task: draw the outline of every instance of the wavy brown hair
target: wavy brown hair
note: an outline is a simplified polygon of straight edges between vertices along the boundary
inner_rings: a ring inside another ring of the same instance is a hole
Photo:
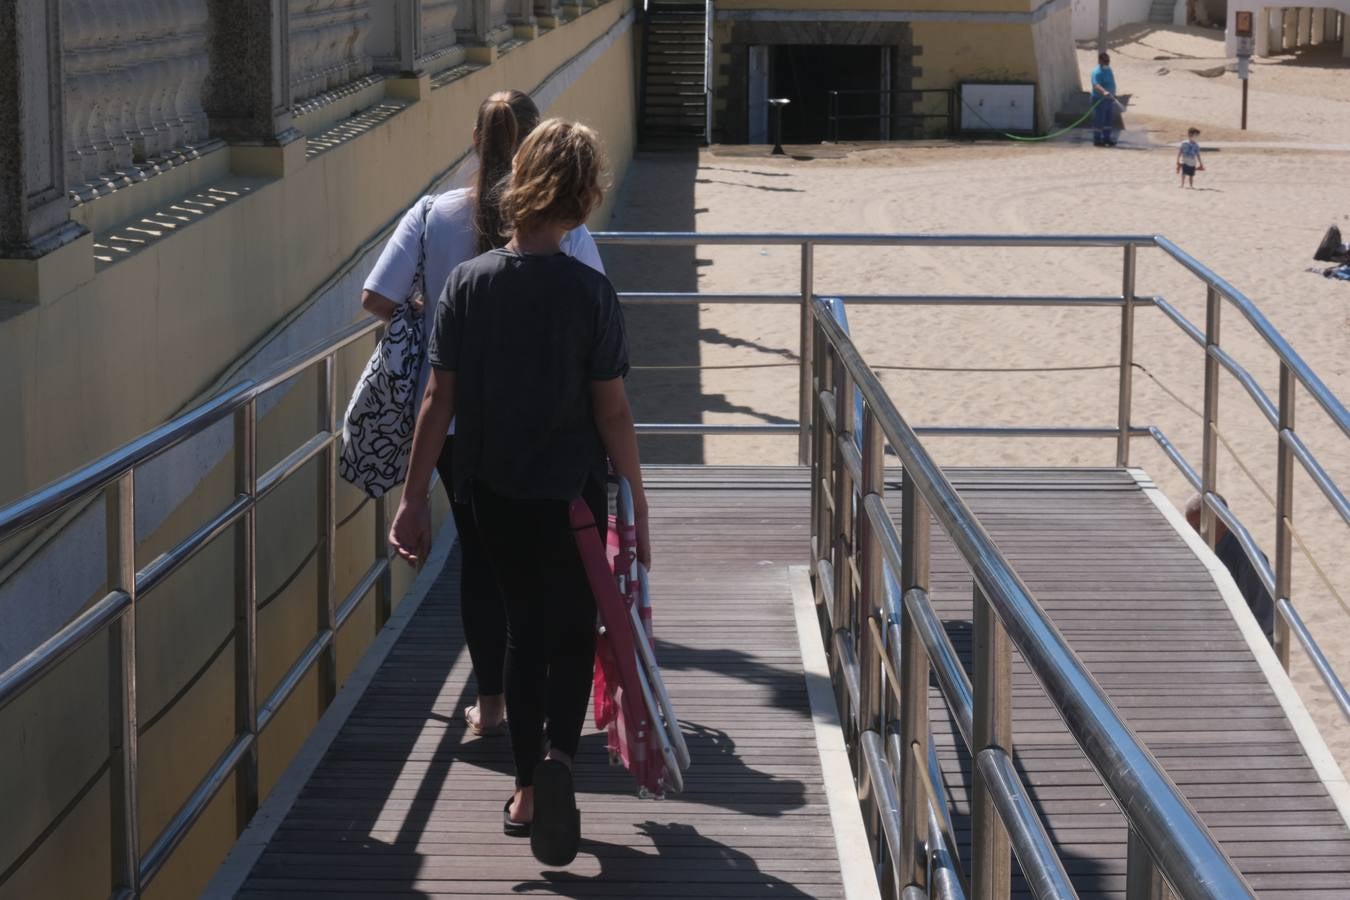
[[[539,123],[539,112],[533,100],[520,90],[498,91],[483,101],[478,111],[476,126],[479,166],[473,193],[478,253],[486,252],[505,243],[503,219],[499,209],[500,193],[510,172],[513,158],[522,141]]]
[[[524,140],[516,154],[510,179],[499,203],[502,217],[515,232],[531,231],[547,223],[560,223],[571,229],[583,223],[602,201],[604,192],[602,181],[605,164],[602,146],[595,132],[586,126],[557,119],[549,119],[541,124]]]

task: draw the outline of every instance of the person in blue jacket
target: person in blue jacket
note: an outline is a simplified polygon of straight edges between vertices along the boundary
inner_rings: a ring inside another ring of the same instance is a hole
[[[1095,104],[1093,112],[1094,146],[1115,146],[1117,142],[1113,132],[1116,86],[1109,55],[1104,51],[1098,54],[1098,66],[1094,68],[1091,74],[1091,84],[1092,98]]]

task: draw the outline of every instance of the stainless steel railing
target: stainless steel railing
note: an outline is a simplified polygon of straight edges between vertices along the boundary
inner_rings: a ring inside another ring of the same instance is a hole
[[[917,441],[921,434],[1114,438],[1118,465],[1128,465],[1131,438],[1150,436],[1205,498],[1206,538],[1213,544],[1216,518],[1234,531],[1278,601],[1285,662],[1292,630],[1347,713],[1350,699],[1291,603],[1292,469],[1297,460],[1348,524],[1350,503],[1294,429],[1294,392],[1300,384],[1347,436],[1350,422],[1344,407],[1243,295],[1164,239],[1147,236],[982,236],[597,233],[600,243],[690,246],[699,244],[794,245],[800,248],[800,286],[794,292],[745,294],[625,293],[625,304],[792,303],[801,307],[799,423],[787,425],[640,424],[644,434],[796,434],[799,460],[830,476],[813,487],[814,533],[833,537],[815,568],[824,606],[842,625],[832,636],[852,714],[873,725],[879,702],[898,708],[905,727],[888,739],[860,724],[861,771],[867,812],[908,897],[922,858],[929,861],[937,896],[958,896],[969,886],[981,897],[1005,879],[997,848],[1011,846],[1040,896],[1066,896],[1065,877],[1007,758],[1010,721],[1003,684],[1009,638],[1030,660],[1131,821],[1132,883],[1157,885],[1156,867],[1186,896],[1215,896],[1215,886],[1241,887],[1216,847],[1105,699]],[[375,501],[375,561],[344,598],[336,597],[334,569],[337,409],[335,362],[338,351],[378,329],[371,320],[354,325],[282,364],[265,378],[244,382],[43,489],[0,510],[0,541],[100,492],[107,503],[110,592],[0,676],[1,710],[97,635],[109,633],[113,894],[136,897],[151,881],[231,774],[236,775],[236,825],[242,829],[258,804],[258,737],[302,678],[317,665],[326,701],[336,690],[335,634],[367,593],[375,589],[377,622],[387,620],[391,604],[384,501]],[[814,248],[821,246],[1116,247],[1124,253],[1120,296],[848,295],[851,303],[1113,307],[1122,309],[1117,427],[936,425],[911,427],[899,415],[833,318],[838,307],[816,300]],[[235,737],[163,830],[143,852],[139,842],[135,618],[137,602],[213,540],[235,525]],[[315,458],[322,458],[319,504],[320,581],[317,632],[267,698],[257,697],[256,509],[265,496]],[[162,556],[138,569],[135,557],[135,481],[138,468],[228,417],[233,421],[235,498]],[[1157,427],[1131,424],[1134,309],[1151,304],[1206,348],[1205,454],[1199,474]],[[1265,562],[1249,532],[1216,493],[1217,374],[1221,367],[1235,376],[1279,431],[1279,538],[1274,568]],[[901,686],[926,683],[930,663],[980,772],[976,877],[967,886],[932,756],[922,763],[927,708],[906,698]],[[967,679],[926,600],[926,538],[913,526],[930,507],[976,573],[979,647],[974,685]],[[257,404],[264,395],[314,366],[322,366],[317,431],[264,473],[257,470]],[[1140,247],[1158,247],[1208,285],[1207,327],[1196,328],[1163,298],[1135,296],[1135,256]],[[1277,355],[1282,369],[1278,404],[1218,343],[1222,299],[1234,304]],[[906,468],[904,527],[897,533],[881,503],[881,450],[889,441]],[[888,565],[907,590],[877,592]],[[898,785],[883,775],[882,767],[903,773]]]
[[[598,243],[623,246],[692,247],[697,245],[792,246],[800,247],[799,286],[796,291],[747,293],[635,292],[619,294],[626,305],[758,303],[801,306],[798,424],[750,425],[671,423],[645,426],[645,433],[688,434],[797,434],[799,464],[809,461],[815,402],[811,389],[812,354],[810,305],[819,292],[814,274],[815,250],[820,246],[994,248],[1116,248],[1123,253],[1119,296],[1043,295],[827,294],[833,298],[854,305],[997,306],[1117,308],[1121,310],[1116,427],[920,425],[913,427],[920,436],[1115,438],[1117,466],[1129,466],[1132,439],[1150,437],[1203,499],[1201,533],[1212,549],[1218,541],[1217,522],[1223,522],[1236,538],[1276,603],[1275,648],[1284,667],[1289,668],[1292,632],[1345,717],[1350,720],[1350,693],[1299,615],[1293,600],[1293,474],[1296,463],[1301,466],[1345,524],[1350,527],[1350,501],[1294,428],[1296,389],[1301,385],[1344,436],[1350,437],[1350,412],[1247,297],[1165,237],[1154,235],[965,235],[597,232]],[[1204,435],[1201,468],[1193,467],[1159,426],[1132,422],[1135,316],[1138,307],[1154,307],[1205,350]],[[1278,433],[1275,564],[1268,561],[1246,527],[1218,493],[1218,394],[1220,369],[1233,376]],[[1191,323],[1166,297],[1136,294],[1137,251],[1155,248],[1205,284],[1208,298],[1204,328]],[[1237,309],[1279,361],[1280,387],[1277,400],[1270,399],[1253,376],[1220,345],[1220,324],[1224,300]]]
[[[1153,868],[1184,898],[1252,897],[1250,888],[1147,748],[1136,737],[908,426],[824,300],[812,302],[816,348],[813,377],[821,414],[812,452],[813,551],[819,602],[828,621],[836,668],[846,686],[847,714],[863,752],[855,764],[870,785],[899,783],[897,806],[876,804],[874,791],[862,791],[866,821],[880,823],[878,847],[895,896],[911,886],[928,891],[937,846],[954,856],[955,846],[933,840],[929,822],[938,789],[927,764],[929,669],[936,670],[938,684],[974,761],[970,893],[977,899],[1009,896],[1013,851],[1036,897],[1077,897],[1012,763],[1012,647],[1016,646],[1122,811],[1130,827],[1129,881],[1154,882]],[[928,600],[930,515],[946,533],[974,576],[973,678],[969,681]],[[887,444],[899,455],[903,473],[901,525],[898,530],[885,506],[884,453]],[[898,771],[873,750],[893,721],[898,721],[901,751]],[[885,567],[898,574],[905,604],[898,621],[885,595]],[[855,391],[863,397],[862,421],[856,421]],[[888,684],[899,697],[898,711],[886,698]]]
[[[336,595],[334,546],[336,539],[335,501],[339,427],[335,359],[346,346],[379,330],[379,323],[369,320],[347,327],[319,345],[287,359],[263,378],[244,382],[52,484],[0,510],[0,541],[101,492],[107,508],[108,594],[0,675],[0,710],[34,686],[83,645],[106,632],[110,638],[110,729],[112,829],[112,896],[139,898],[221,788],[234,774],[236,831],[242,831],[258,807],[259,797],[259,737],[300,682],[317,665],[323,707],[330,703],[337,690],[336,634],[360,601],[374,589],[377,625],[390,617],[391,597],[385,500],[375,500],[374,561],[345,598]],[[165,827],[143,850],[140,841],[136,651],[137,603],[206,546],[235,526],[235,631],[234,737]],[[318,628],[268,697],[258,698],[257,659],[257,508],[265,497],[314,459],[320,457]],[[234,499],[164,554],[138,569],[135,550],[135,484],[137,471],[163,453],[228,418],[233,421]],[[265,472],[257,469],[258,403],[265,395],[317,365],[321,370],[315,433]]]

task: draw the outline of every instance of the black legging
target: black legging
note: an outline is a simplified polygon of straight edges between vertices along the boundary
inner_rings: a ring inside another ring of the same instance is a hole
[[[508,624],[505,676],[508,719],[518,787],[531,786],[535,767],[542,754],[541,736],[546,724],[549,746],[574,757],[577,751],[593,677],[596,605],[570,529],[567,501],[510,499],[475,483],[472,500],[482,542],[504,598]],[[583,493],[603,538],[607,527],[605,486],[591,484]]]
[[[477,682],[479,695],[498,695],[503,693],[507,622],[505,609],[475,522],[471,503],[455,501],[451,489],[451,468],[453,436],[448,436],[438,459],[437,469],[448,496],[461,548],[460,604],[464,632]]]

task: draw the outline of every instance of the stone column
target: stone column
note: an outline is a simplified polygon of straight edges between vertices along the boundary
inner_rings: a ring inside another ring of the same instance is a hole
[[[1343,50],[1342,53],[1343,57],[1350,58],[1350,16],[1342,12],[1339,19]]]
[[[36,303],[58,297],[93,277],[93,252],[87,230],[69,219],[70,204],[65,190],[60,16],[58,4],[49,0],[10,0],[0,4],[0,299]]]
[[[1270,55],[1269,49],[1270,37],[1270,20],[1268,8],[1259,8],[1253,12],[1254,55],[1258,57],[1266,57]],[[1230,6],[1229,15],[1229,23],[1230,33],[1233,26],[1234,12]]]
[[[1311,18],[1310,29],[1310,43],[1313,45],[1320,45],[1324,39],[1324,30],[1325,18],[1323,9],[1314,9],[1310,11]]]
[[[231,143],[233,169],[248,174],[280,175],[304,162],[304,140],[292,123],[289,64],[289,21],[287,0],[209,0],[210,30],[210,68],[203,97],[211,134]]]
[[[430,92],[430,73],[424,8],[427,3],[435,5],[438,0],[393,0],[393,3],[376,3],[371,6],[371,29],[367,46],[374,62],[375,71],[386,75],[386,90],[389,96],[405,99],[419,99]]]
[[[1284,8],[1283,13],[1283,30],[1281,46],[1284,51],[1294,51],[1297,47],[1297,36],[1298,10],[1294,8]]]
[[[1297,19],[1297,30],[1296,47],[1301,48],[1308,46],[1310,42],[1312,16],[1310,8],[1304,7],[1298,8]]]

